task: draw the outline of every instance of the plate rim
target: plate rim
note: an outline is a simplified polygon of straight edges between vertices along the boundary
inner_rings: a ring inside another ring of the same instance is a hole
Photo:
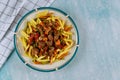
[[[35,9],[32,10],[23,15],[19,20],[17,24],[14,32],[16,32],[17,31],[19,26],[24,19],[25,18],[30,14],[36,11],[36,9]],[[57,8],[51,7],[41,7],[37,8],[37,10],[42,10],[46,9],[53,10],[59,12],[65,16],[69,15],[68,14]],[[35,70],[43,72],[49,72],[56,71],[56,69],[52,69],[46,70],[38,68],[35,67],[29,64],[26,64],[27,66]],[[76,25],[72,18],[69,16],[68,17],[70,21],[71,21],[75,28],[77,35],[77,45],[80,45],[79,44],[80,40],[79,42],[80,39],[78,38],[80,38],[78,30]],[[70,63],[76,54],[78,49],[78,46],[76,46],[76,48],[73,55],[66,63],[62,65],[57,68],[59,70],[66,66],[69,62]],[[25,62],[21,55],[20,55],[16,46],[16,36],[14,33],[14,44],[15,50],[18,56],[21,60],[24,64]]]

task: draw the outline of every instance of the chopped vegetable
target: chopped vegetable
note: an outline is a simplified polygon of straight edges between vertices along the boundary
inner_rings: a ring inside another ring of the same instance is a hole
[[[60,40],[57,40],[56,43],[57,46],[60,45]]]

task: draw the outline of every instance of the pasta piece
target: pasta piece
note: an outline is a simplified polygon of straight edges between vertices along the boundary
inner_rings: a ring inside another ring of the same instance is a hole
[[[52,57],[50,61],[50,65],[51,64],[55,61],[55,57]]]
[[[65,53],[59,56],[59,60],[60,59],[66,58],[64,57],[68,55],[68,52]]]
[[[30,32],[29,28],[27,28],[26,33],[29,34],[30,34]]]
[[[40,60],[36,60],[39,62],[44,63],[42,64],[49,62],[51,60],[47,59],[44,59]]]
[[[57,18],[57,20],[61,18],[57,16],[51,16],[50,19],[54,22]]]
[[[32,19],[31,18],[30,23],[31,25],[36,28],[37,23]]]
[[[48,14],[48,10],[46,10],[42,12],[40,12],[35,16],[38,18],[45,16]]]
[[[70,44],[65,48],[67,49],[71,48],[73,45],[73,41],[69,39],[65,39],[65,42],[70,42]]]
[[[62,55],[68,52],[70,49],[66,49],[62,51],[58,54],[57,58],[58,58]]]
[[[64,33],[61,34],[65,36],[68,38],[69,38],[69,35],[68,35]]]
[[[32,29],[30,23],[28,21],[28,25],[30,32],[31,33],[32,33]]]
[[[37,58],[37,61],[39,61],[44,58],[45,58],[45,56],[41,56]]]
[[[62,32],[68,35],[72,35],[72,32],[68,32],[64,31]]]
[[[39,24],[41,23],[41,21],[38,17],[36,23]]]
[[[27,46],[27,45],[26,41],[24,37],[21,37],[20,39],[24,48],[28,47]]]
[[[29,43],[25,48],[25,53],[30,47]]]
[[[58,29],[58,30],[63,29],[63,25],[61,20],[59,19],[58,19],[60,26]]]
[[[21,33],[21,34],[24,38],[28,40],[29,35],[27,34],[26,33],[26,32],[22,30]]]
[[[68,47],[69,43],[66,41],[67,42],[65,42]]]
[[[31,53],[33,48],[31,45],[28,52],[28,55],[31,59],[32,57]]]
[[[67,26],[64,27],[65,32],[66,31],[70,31],[72,28],[72,27],[67,25]]]

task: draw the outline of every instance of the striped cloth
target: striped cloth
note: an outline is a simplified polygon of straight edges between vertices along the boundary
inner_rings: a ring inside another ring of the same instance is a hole
[[[5,62],[10,54],[14,48],[13,41],[14,30],[17,23],[20,18],[27,12],[33,9],[40,7],[44,7],[44,6],[48,7],[54,0],[0,0],[0,69]]]

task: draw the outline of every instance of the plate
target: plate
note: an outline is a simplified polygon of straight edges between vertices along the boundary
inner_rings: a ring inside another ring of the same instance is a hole
[[[40,71],[46,72],[55,71],[60,69],[67,65],[74,57],[78,48],[79,44],[79,35],[77,27],[75,23],[71,17],[67,14],[61,10],[57,9],[58,8],[46,7],[40,7],[42,8],[38,8],[30,11],[21,18],[18,23],[16,27],[15,32],[16,33],[18,34],[16,35],[15,33],[14,37],[14,43],[15,49],[18,55],[18,56],[22,61],[24,63],[29,67],[35,70]],[[69,55],[66,56],[64,60],[61,60],[57,62],[54,62],[53,64],[37,65],[33,63],[32,63],[31,59],[30,59],[25,56],[24,55],[24,50],[22,45],[21,44],[21,43],[18,38],[19,38],[18,36],[20,36],[20,32],[19,31],[23,29],[25,26],[28,20],[30,20],[30,19],[35,17],[35,15],[42,11],[45,11],[43,10],[48,10],[49,12],[53,12],[56,16],[60,16],[62,19],[67,21],[67,24],[73,25],[71,26],[73,27],[72,32],[74,33],[72,37],[72,38],[75,42],[75,44],[71,49],[69,52]]]

